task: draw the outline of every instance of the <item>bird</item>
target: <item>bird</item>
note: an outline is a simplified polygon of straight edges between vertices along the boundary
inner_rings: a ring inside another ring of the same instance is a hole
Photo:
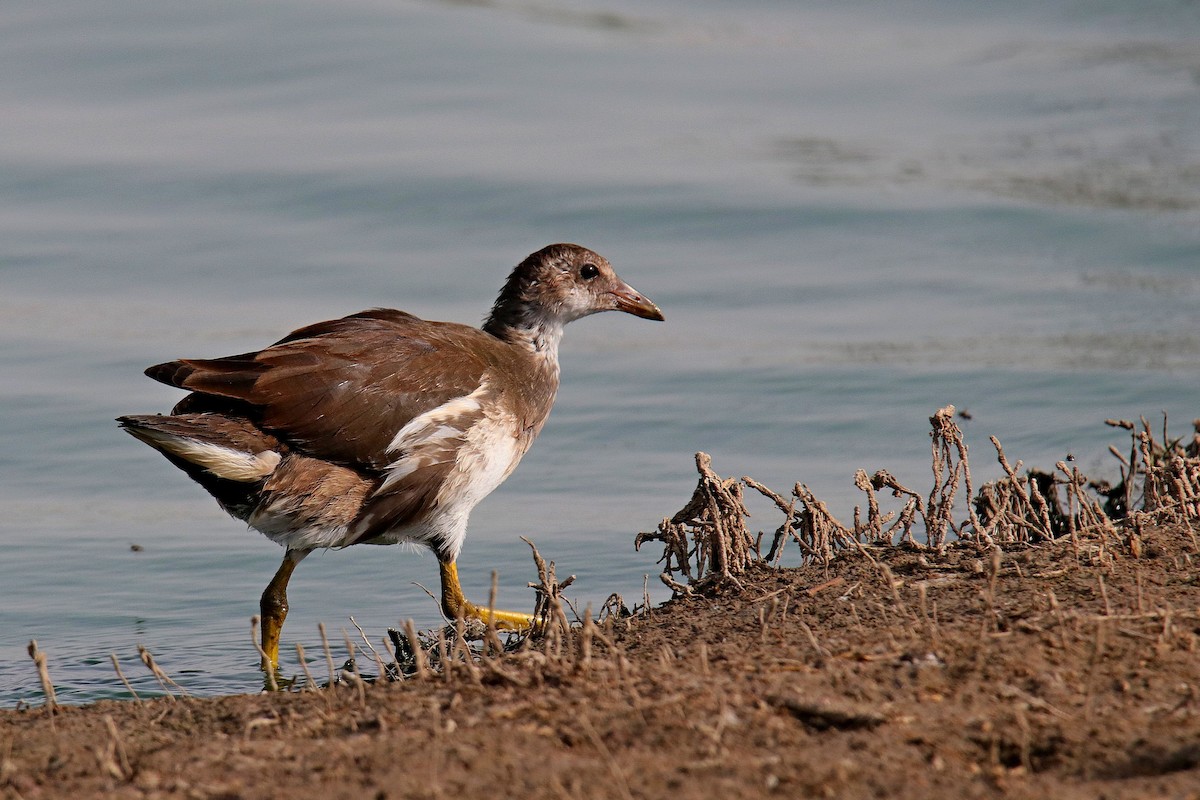
[[[483,608],[465,599],[456,569],[472,509],[510,475],[544,426],[559,388],[559,346],[566,323],[610,309],[657,321],[665,319],[658,306],[621,279],[603,256],[576,244],[560,243],[533,252],[511,271],[482,327],[425,320],[401,310],[376,308],[299,328],[264,349],[226,357],[167,361],[144,370],[150,378],[188,392],[168,414],[128,415],[116,419],[122,429],[158,451],[207,491],[225,511],[286,549],[282,562],[260,597],[262,670],[278,671],[280,634],[288,612],[287,585],[297,565],[312,551],[366,544],[413,543],[431,548],[439,562],[442,612],[449,618],[475,617],[509,630],[528,630],[535,622],[530,614]]]

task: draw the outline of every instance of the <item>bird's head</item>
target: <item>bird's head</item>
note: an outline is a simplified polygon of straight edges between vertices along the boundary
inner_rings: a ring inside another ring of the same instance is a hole
[[[605,258],[586,248],[573,244],[553,244],[531,254],[513,270],[498,298],[484,329],[496,333],[502,328],[559,327],[582,317],[603,311],[616,310],[653,320],[664,320],[662,313],[654,303],[623,281]]]

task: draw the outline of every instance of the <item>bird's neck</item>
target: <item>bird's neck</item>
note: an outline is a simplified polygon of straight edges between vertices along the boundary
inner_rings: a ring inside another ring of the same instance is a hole
[[[557,370],[559,344],[563,335],[564,321],[549,314],[537,304],[516,296],[506,296],[502,294],[482,328],[486,332],[504,341],[526,350],[546,360]]]

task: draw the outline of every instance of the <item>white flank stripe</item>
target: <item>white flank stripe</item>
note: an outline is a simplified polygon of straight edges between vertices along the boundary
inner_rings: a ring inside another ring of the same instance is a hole
[[[401,480],[414,472],[417,468],[426,464],[426,460],[411,456],[400,459],[387,467],[387,476],[378,491],[384,491],[396,482]]]
[[[435,462],[429,448],[436,449],[445,440],[463,437],[467,432],[463,426],[465,417],[473,414],[481,408],[480,399],[489,388],[486,376],[471,394],[453,399],[412,419],[399,430],[388,447],[387,453],[400,453],[400,457],[389,465],[385,479],[377,491],[382,493],[421,467]]]
[[[387,449],[388,453],[404,450],[409,450],[426,441],[449,438],[461,435],[462,429],[454,425],[459,416],[477,411],[480,407],[478,399],[486,389],[487,384],[485,380],[475,391],[468,395],[456,398],[412,419],[397,432]]]

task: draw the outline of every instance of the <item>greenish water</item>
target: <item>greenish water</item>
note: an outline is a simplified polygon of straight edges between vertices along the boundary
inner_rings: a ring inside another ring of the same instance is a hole
[[[505,605],[529,605],[527,535],[576,582],[575,598],[599,605],[613,590],[638,599],[655,556],[632,551],[633,536],[681,507],[694,487],[692,452],[705,449],[721,474],[750,475],[783,491],[803,480],[844,520],[853,514],[853,470],[886,468],[913,487],[928,482],[927,416],[947,402],[966,408],[976,481],[994,477],[987,436],[998,435],[1011,458],[1047,467],[1071,451],[1086,472],[1115,475],[1104,418],[1168,413],[1178,434],[1200,413],[1200,50],[1200,9],[1189,3],[710,2],[260,3],[13,2],[0,23],[0,510],[0,707],[41,701],[26,642],[38,639],[63,702],[125,696],[107,658],[115,652],[140,692],[157,688],[135,657],[140,643],[193,694],[254,690],[259,685],[248,620],[282,552],[225,515],[193,484],[114,426],[115,415],[166,411],[179,395],[141,376],[143,366],[178,356],[217,356],[258,347],[303,324],[383,304],[438,319],[478,322],[511,264],[549,241],[577,241],[602,252],[668,315],[661,326],[611,314],[573,324],[563,345],[563,388],[553,417],[516,474],[475,512],[460,568],[469,593],[483,598],[496,568]],[[407,616],[432,626],[437,609],[414,582],[437,584],[434,558],[398,548],[357,548],[309,557],[294,576],[284,656],[298,640],[314,652],[320,620],[339,636],[351,615],[375,638]],[[751,522],[776,527],[766,509]]]

